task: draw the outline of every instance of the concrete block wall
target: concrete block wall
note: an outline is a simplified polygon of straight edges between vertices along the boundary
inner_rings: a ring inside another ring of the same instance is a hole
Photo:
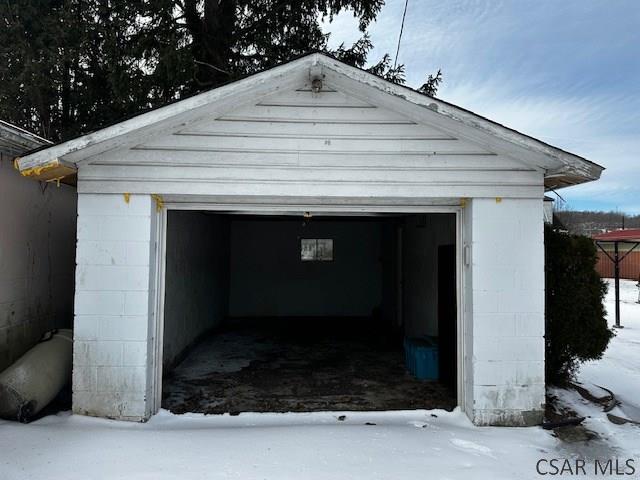
[[[300,220],[276,221],[267,218],[263,220],[233,220],[231,226],[230,296],[229,313],[231,317],[255,317],[336,316],[347,317],[370,316],[382,303],[382,276],[381,247],[382,227],[379,222],[369,221],[342,222],[338,221],[311,221],[305,227]],[[300,238],[329,238],[334,240],[334,259],[330,262],[301,262],[300,257]]]
[[[73,321],[74,269],[76,217],[76,189],[65,184],[58,187],[52,184],[44,186],[38,182],[22,177],[12,164],[12,157],[0,153],[0,217],[2,221],[0,228],[0,372],[9,366],[37,342],[44,332],[53,328],[70,328]]]
[[[78,194],[77,262],[76,277],[73,388],[73,411],[80,414],[136,420],[146,418],[149,413],[152,387],[149,363],[153,333],[150,328],[154,297],[152,273],[155,256],[156,204],[149,195],[131,195],[127,203],[123,194]]]
[[[541,421],[545,399],[544,372],[544,249],[541,199],[491,199],[471,199],[464,211],[463,224],[466,259],[464,286],[465,332],[465,407],[475,423],[481,425],[528,425]],[[133,195],[127,203],[120,194],[101,195],[81,194],[78,201],[77,261],[75,307],[74,382],[74,412],[83,414],[141,421],[151,414],[153,390],[152,354],[154,350],[152,325],[154,298],[154,255],[157,213],[155,203],[149,195]]]
[[[544,357],[544,252],[542,199],[493,199],[473,199],[466,233],[470,235],[471,261],[471,278],[465,294],[471,295],[472,307],[472,375],[473,421],[480,425],[530,425],[542,421],[545,399]]]

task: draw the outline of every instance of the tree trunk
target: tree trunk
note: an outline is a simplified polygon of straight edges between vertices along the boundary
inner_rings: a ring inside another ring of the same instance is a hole
[[[195,91],[205,87],[211,87],[228,81],[231,77],[230,66],[233,55],[234,33],[236,22],[236,0],[205,0],[203,16],[197,9],[197,0],[185,0],[185,14],[186,24],[193,40],[191,47],[195,66]]]

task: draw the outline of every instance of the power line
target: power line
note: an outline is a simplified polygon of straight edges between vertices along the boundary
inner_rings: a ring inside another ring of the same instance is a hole
[[[404,10],[403,13],[400,31],[398,41],[396,53],[394,63],[394,69],[396,68],[401,42],[401,38],[402,38],[405,20],[408,4],[409,0],[405,0]]]

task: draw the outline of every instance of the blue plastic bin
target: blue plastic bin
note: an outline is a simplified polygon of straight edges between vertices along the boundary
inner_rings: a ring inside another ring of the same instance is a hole
[[[433,337],[423,337],[419,338],[405,338],[404,342],[406,367],[412,375],[421,380],[438,380],[439,376],[438,355],[438,347],[437,340]]]

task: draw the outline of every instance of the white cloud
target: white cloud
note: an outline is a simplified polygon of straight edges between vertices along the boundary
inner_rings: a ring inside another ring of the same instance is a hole
[[[427,74],[442,68],[445,80],[438,96],[444,99],[547,142],[593,160],[607,168],[600,181],[564,190],[560,193],[575,207],[619,208],[629,212],[640,212],[640,93],[640,65],[636,49],[640,42],[640,2],[598,2],[539,0],[500,1],[480,0],[410,0],[399,61],[406,65],[409,85],[419,86]],[[390,0],[385,6],[370,30],[375,49],[370,58],[374,62],[384,53],[395,53],[404,0]],[[333,33],[332,45],[351,43],[361,36],[351,14],[342,14],[325,28]]]
[[[629,103],[626,98],[616,95],[589,95],[578,97],[525,96],[501,91],[488,83],[479,88],[462,86],[449,91],[449,95],[446,99],[515,129],[582,156],[603,165],[606,169],[599,181],[560,191],[573,207],[597,208],[605,210],[616,208],[631,213],[640,213],[640,135],[632,130],[640,126],[640,117],[634,105]]]

